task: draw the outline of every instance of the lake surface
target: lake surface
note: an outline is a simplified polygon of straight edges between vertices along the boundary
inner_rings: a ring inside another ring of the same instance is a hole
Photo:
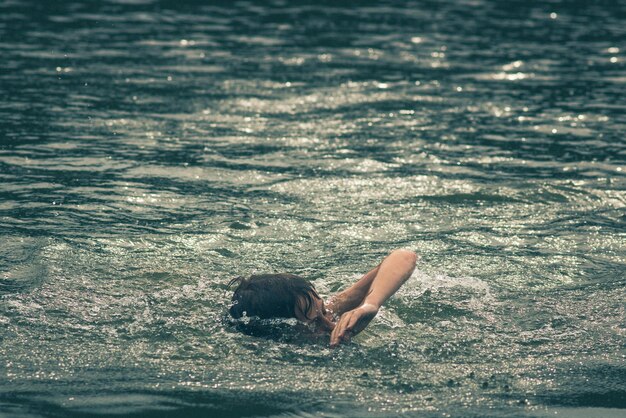
[[[341,7],[334,2],[46,1],[0,1],[0,415],[9,417],[127,415],[137,416],[514,417],[623,417],[626,413],[626,100],[626,3],[615,1],[523,1],[367,2]],[[286,271],[309,277],[324,296],[345,287],[399,246],[413,249],[421,256],[416,272],[368,328],[350,344],[331,351],[325,339],[255,337],[242,334],[224,317],[231,297],[226,285],[233,276]]]

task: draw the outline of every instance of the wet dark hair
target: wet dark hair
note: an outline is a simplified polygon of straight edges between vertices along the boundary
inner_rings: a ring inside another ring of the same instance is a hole
[[[314,287],[308,280],[296,275],[286,273],[270,274],[253,275],[248,278],[238,277],[230,281],[229,286],[238,285],[232,297],[232,305],[228,311],[233,318],[238,319],[244,316],[251,317],[257,317],[261,319],[278,318],[296,318],[295,311],[300,299],[305,303],[302,312],[306,315],[314,302],[314,298],[319,297]]]

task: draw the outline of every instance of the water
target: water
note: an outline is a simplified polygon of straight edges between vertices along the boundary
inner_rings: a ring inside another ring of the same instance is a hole
[[[179,2],[161,1],[44,2],[7,0],[0,4],[0,359],[0,415],[15,417],[120,414],[139,416],[495,416],[624,416],[626,407],[625,287],[626,256],[626,119],[624,110],[626,8],[623,2],[548,1],[373,2],[343,7],[330,2]],[[323,295],[345,287],[396,247],[412,248],[422,256],[415,274],[355,343],[331,351],[325,342],[294,338],[274,340],[242,335],[225,318],[228,279],[256,272],[288,271],[310,277]]]

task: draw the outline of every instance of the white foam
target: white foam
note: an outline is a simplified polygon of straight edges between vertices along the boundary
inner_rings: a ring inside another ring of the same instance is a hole
[[[454,288],[458,288],[469,291],[467,293],[481,295],[485,298],[492,299],[491,290],[490,286],[482,280],[472,277],[453,277],[443,274],[430,275],[420,270],[416,269],[405,285],[398,293],[398,297],[411,296],[420,296],[428,291],[433,292],[444,292]]]
[[[482,280],[474,277],[454,277],[443,274],[428,274],[417,269],[407,282],[398,292],[396,297],[400,299],[404,305],[416,305],[427,295],[442,304],[449,305],[468,310],[490,322],[497,321],[490,309],[498,303],[493,296],[489,284]]]

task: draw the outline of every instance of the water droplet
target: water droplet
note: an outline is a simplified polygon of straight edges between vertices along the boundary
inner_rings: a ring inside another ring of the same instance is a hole
[[[318,60],[322,62],[328,62],[332,61],[332,57],[333,58],[331,54],[323,53],[325,54],[322,54],[318,55]]]

